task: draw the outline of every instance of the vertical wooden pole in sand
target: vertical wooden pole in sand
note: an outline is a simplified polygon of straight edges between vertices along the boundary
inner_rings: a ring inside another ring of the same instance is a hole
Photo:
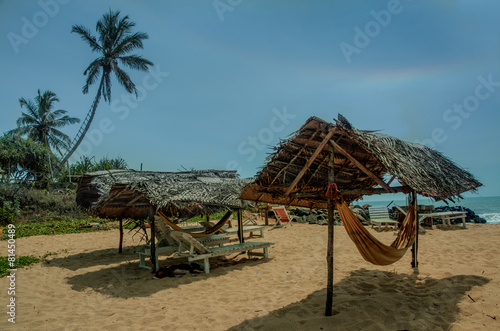
[[[325,316],[332,316],[333,302],[333,290],[334,268],[334,255],[333,257],[334,249],[334,202],[330,194],[327,198],[328,218],[328,228],[327,251],[327,268],[328,272],[327,289],[327,296],[325,312]],[[334,182],[334,155],[333,148],[330,144],[329,149],[328,178],[329,184]]]
[[[238,209],[237,215],[238,221],[238,235],[239,241],[240,243],[244,243],[243,230],[243,213],[242,209]]]
[[[152,269],[152,273],[156,273],[156,245],[155,241],[156,237],[155,238],[156,232],[154,218],[156,211],[155,207],[151,205],[150,204],[149,214],[149,218],[151,230],[151,246],[150,250],[151,254],[151,262],[153,266]]]
[[[123,237],[123,219],[121,216],[119,219],[119,237],[120,235],[119,244],[119,253],[122,253]]]
[[[415,191],[416,190],[414,190],[410,193],[412,206],[416,207],[415,208],[414,210],[415,214],[415,219],[416,225],[415,223],[416,228],[415,241],[412,247],[412,259],[411,266],[414,268],[418,268],[418,252],[419,230],[419,222],[417,210],[417,195]]]

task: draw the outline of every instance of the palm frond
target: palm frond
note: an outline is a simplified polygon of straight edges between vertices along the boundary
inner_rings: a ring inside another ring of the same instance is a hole
[[[103,66],[101,64],[104,58],[100,57],[99,58],[93,61],[87,68],[84,72],[84,75],[87,75],[86,83],[83,88],[82,92],[84,93],[82,94],[87,94],[90,86],[96,82]]]
[[[148,66],[153,66],[154,64],[150,61],[139,56],[135,55],[133,55],[129,56],[119,57],[120,62],[132,69],[138,70],[141,71],[146,71],[150,70]]]
[[[88,43],[91,48],[92,52],[102,51],[102,48],[97,41],[95,37],[91,35],[90,31],[85,27],[82,25],[73,25],[72,30],[73,31],[70,32],[79,34],[81,38],[82,39]]]
[[[132,51],[132,50],[139,49],[143,49],[143,40],[148,39],[149,39],[148,33],[138,32],[131,35],[129,35],[125,36],[115,48],[113,53],[118,56],[119,55],[125,54]]]
[[[137,97],[137,91],[135,85],[132,81],[128,74],[122,70],[116,65],[114,68],[114,72],[116,76],[119,83],[130,93],[134,92]]]

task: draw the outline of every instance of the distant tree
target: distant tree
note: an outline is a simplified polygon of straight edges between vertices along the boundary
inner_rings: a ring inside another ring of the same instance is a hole
[[[135,85],[127,73],[120,68],[119,64],[134,70],[149,71],[149,66],[153,66],[152,62],[137,55],[127,55],[132,51],[138,49],[143,49],[143,40],[148,39],[148,34],[141,32],[132,33],[132,28],[136,25],[135,22],[130,21],[128,16],[121,18],[119,10],[114,12],[110,10],[99,19],[96,25],[97,38],[91,34],[90,30],[82,25],[73,25],[72,32],[77,33],[90,47],[92,51],[100,54],[100,56],[92,61],[89,66],[85,69],[84,73],[87,77],[86,82],[83,88],[83,93],[87,94],[90,86],[98,80],[100,74],[100,81],[98,89],[87,118],[83,122],[76,141],[69,151],[63,158],[59,166],[59,169],[68,160],[81,143],[92,122],[99,102],[102,94],[105,101],[111,102],[111,75],[113,72],[119,83],[125,88],[128,93],[134,92],[137,97],[137,90]]]
[[[49,149],[41,142],[30,139],[24,139],[17,135],[5,135],[0,138],[0,166],[6,173],[5,177],[8,182],[12,181],[19,183],[35,181],[38,186],[45,186],[48,182],[48,176],[50,165],[50,157],[54,157]]]
[[[41,143],[50,150],[54,148],[62,155],[62,149],[68,149],[71,141],[69,137],[58,129],[71,124],[79,123],[80,119],[68,116],[66,110],[54,110],[54,103],[59,101],[55,93],[49,90],[42,93],[39,89],[34,101],[23,98],[19,99],[21,109],[25,109],[27,112],[21,112],[21,116],[17,121],[17,128],[8,132],[9,136],[18,135],[22,136],[25,135],[30,139]]]
[[[102,157],[99,161],[95,161],[94,157],[90,157],[83,155],[85,156],[81,156],[80,160],[73,164],[69,167],[70,173],[69,175],[67,171],[62,171],[60,174],[60,181],[68,182],[70,176],[79,176],[89,172],[104,170],[124,169],[128,168],[127,162],[119,156],[115,158]]]

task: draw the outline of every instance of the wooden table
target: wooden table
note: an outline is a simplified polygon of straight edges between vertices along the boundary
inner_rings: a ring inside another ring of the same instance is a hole
[[[451,211],[447,212],[437,212],[422,214],[419,220],[419,223],[425,219],[428,218],[430,219],[430,225],[432,229],[433,223],[433,218],[438,218],[442,220],[443,224],[443,228],[451,228],[451,219],[455,219],[460,218],[462,219],[463,228],[466,228],[466,221],[465,223],[466,216],[466,212],[456,212]]]

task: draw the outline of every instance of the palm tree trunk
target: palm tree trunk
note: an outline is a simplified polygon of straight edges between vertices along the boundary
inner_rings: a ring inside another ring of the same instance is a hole
[[[99,103],[103,88],[104,84],[104,71],[103,73],[96,96],[93,102],[92,107],[90,111],[79,130],[76,137],[77,141],[73,145],[66,155],[63,158],[57,167],[56,172],[60,170],[69,159],[79,146],[83,140],[86,134],[89,129],[94,117]]]

